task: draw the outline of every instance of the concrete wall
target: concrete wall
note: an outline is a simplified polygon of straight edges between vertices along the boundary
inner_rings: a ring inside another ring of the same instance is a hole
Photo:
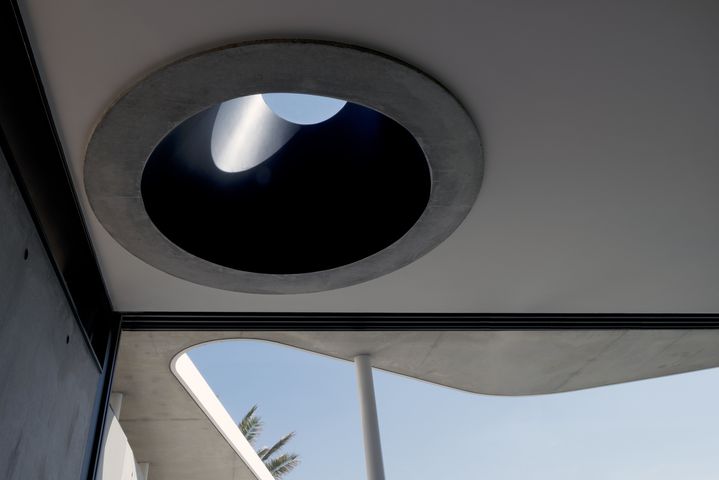
[[[69,306],[5,160],[0,153],[0,478],[7,480],[71,480],[80,479],[84,453],[87,442],[99,371],[77,325]]]

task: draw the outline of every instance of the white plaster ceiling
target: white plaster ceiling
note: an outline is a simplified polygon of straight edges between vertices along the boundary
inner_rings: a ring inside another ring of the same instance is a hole
[[[128,0],[120,2],[27,0],[22,7],[55,119],[112,301],[119,311],[156,311],[561,312],[719,312],[719,4],[712,1],[508,1],[504,0],[448,1],[226,0]],[[462,225],[446,242],[410,266],[370,282],[329,292],[283,296],[251,295],[211,289],[170,276],[140,261],[115,242],[92,215],[82,185],[83,152],[96,122],[117,96],[154,68],[189,53],[235,41],[280,37],[318,38],[358,44],[384,51],[418,66],[444,83],[464,104],[478,125],[486,150],[485,178],[476,206]]]

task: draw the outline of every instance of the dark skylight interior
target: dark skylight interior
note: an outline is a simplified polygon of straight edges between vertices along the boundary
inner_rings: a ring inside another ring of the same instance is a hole
[[[285,127],[294,129],[284,137],[281,146],[268,157],[250,169],[233,173],[220,170],[213,160],[211,142],[220,106],[215,106],[188,119],[177,127],[158,145],[146,164],[142,179],[141,191],[146,210],[156,227],[170,240],[184,250],[208,261],[238,270],[271,274],[293,274],[328,270],[358,261],[386,248],[403,236],[415,223],[426,207],[430,191],[430,171],[421,147],[405,128],[377,111],[348,102],[336,115],[321,123]],[[257,129],[240,147],[240,151],[255,140],[277,139],[278,135]]]

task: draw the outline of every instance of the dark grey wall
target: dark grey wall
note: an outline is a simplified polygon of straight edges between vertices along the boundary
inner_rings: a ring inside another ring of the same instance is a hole
[[[0,153],[0,478],[8,480],[80,479],[99,374],[99,370],[82,336],[57,277],[49,261],[33,223],[4,157]]]

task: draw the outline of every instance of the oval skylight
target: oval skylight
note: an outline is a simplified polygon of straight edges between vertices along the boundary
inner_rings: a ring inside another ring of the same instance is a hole
[[[266,274],[294,274],[324,271],[357,262],[388,247],[401,238],[418,220],[426,208],[431,190],[430,169],[423,150],[410,132],[396,121],[377,111],[357,104],[316,96],[272,93],[239,97],[209,108],[182,122],[159,143],[145,164],[141,184],[141,192],[145,208],[151,220],[164,236],[185,251],[213,263],[241,271]],[[303,111],[302,118],[294,114]]]
[[[346,101],[322,96],[288,93],[267,93],[236,98],[222,103],[219,107],[212,129],[211,152],[214,163],[221,170],[228,173],[235,173],[248,170],[260,164],[271,157],[291,139],[302,126],[319,124],[332,118],[346,105]]]

